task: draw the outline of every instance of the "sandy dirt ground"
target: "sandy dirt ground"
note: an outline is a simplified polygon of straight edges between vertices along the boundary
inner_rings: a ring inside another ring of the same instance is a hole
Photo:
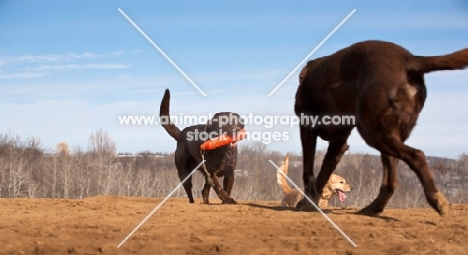
[[[196,200],[196,204],[189,204],[187,199],[170,199],[157,211],[125,242],[118,249],[117,247],[124,239],[163,199],[159,198],[136,198],[105,196],[100,196],[79,200],[57,199],[0,199],[0,254],[468,254],[468,205],[453,205],[448,216],[442,218],[431,209],[387,209],[379,218],[355,215],[356,209],[335,208],[331,210],[324,210],[327,214],[357,246],[356,248],[318,212],[306,212],[278,207],[278,202],[259,202],[241,201],[236,205],[222,205],[215,199],[211,205],[201,204],[201,200]]]

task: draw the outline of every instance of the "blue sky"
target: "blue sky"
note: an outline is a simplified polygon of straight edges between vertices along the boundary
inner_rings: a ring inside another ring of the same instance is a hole
[[[171,114],[203,114],[227,111],[258,115],[293,115],[294,96],[298,85],[297,72],[288,79],[272,97],[267,96],[353,9],[357,11],[309,59],[327,55],[356,42],[374,39],[394,42],[406,48],[416,55],[436,55],[445,54],[468,47],[468,2],[461,0],[442,1],[195,1],[171,1],[167,3],[152,1],[0,1],[0,105],[0,132],[39,138],[45,148],[53,150],[58,142],[66,142],[72,147],[86,149],[88,137],[99,129],[105,130],[116,143],[119,152],[159,151],[170,152],[175,149],[175,141],[159,126],[120,126],[118,120],[118,115],[158,115],[161,98],[166,88],[171,89]],[[468,104],[468,70],[431,73],[426,75],[428,96],[425,107],[408,143],[432,156],[456,157],[468,151],[468,122],[465,108]],[[301,149],[297,128],[277,127],[270,129],[252,125],[245,128],[251,131],[270,131],[279,130],[289,132],[289,141],[273,142],[267,145],[268,149],[300,153]],[[209,96],[203,97],[130,23],[118,10],[120,8]],[[350,151],[377,154],[354,131],[349,140]],[[326,143],[320,142],[317,149],[325,148]]]

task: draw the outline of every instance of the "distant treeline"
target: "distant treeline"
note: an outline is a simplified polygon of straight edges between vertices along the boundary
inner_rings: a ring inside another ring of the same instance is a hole
[[[7,198],[27,197],[56,198],[70,198],[77,199],[99,195],[135,196],[146,197],[165,197],[179,182],[172,153],[161,153],[143,152],[136,155],[125,153],[118,153],[114,142],[105,131],[99,130],[90,136],[86,150],[78,148],[71,151],[65,143],[58,144],[54,152],[45,152],[38,139],[30,138],[25,140],[11,134],[0,134],[0,197]],[[285,156],[283,153],[268,150],[262,142],[245,144],[240,147],[236,175],[232,197],[238,200],[267,200],[280,201],[283,194],[276,182],[276,169],[267,160],[273,160],[277,165],[281,164]],[[379,156],[373,155],[347,153],[342,159],[335,172],[345,178],[354,188],[345,203],[341,204],[335,200],[330,201],[332,206],[351,206],[362,207],[368,204],[377,196],[381,182],[382,168]],[[457,160],[444,158],[428,157],[430,167],[439,188],[452,203],[468,203],[468,189],[464,186],[468,181],[468,156],[462,153]],[[427,206],[420,183],[416,176],[405,163],[401,162],[398,166],[398,186],[394,196],[390,202],[389,207],[416,207]],[[290,160],[289,175],[298,185],[302,187],[302,156],[292,154]],[[193,176],[194,192],[195,197],[200,197],[204,181],[202,173],[197,173]],[[318,171],[324,156],[324,151],[317,151],[315,171]],[[182,187],[175,193],[173,197],[187,197]],[[216,197],[213,191],[211,196]]]

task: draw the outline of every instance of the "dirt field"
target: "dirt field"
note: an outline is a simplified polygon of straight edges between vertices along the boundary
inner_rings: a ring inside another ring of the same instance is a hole
[[[319,213],[298,211],[279,208],[277,202],[252,202],[242,201],[237,205],[223,205],[219,204],[205,205],[198,199],[195,204],[189,204],[186,199],[170,199],[151,217],[118,249],[117,245],[161,202],[163,198],[136,198],[102,196],[78,200],[54,199],[0,199],[0,254],[305,254],[309,253],[320,254],[465,254],[468,249],[468,205],[452,205],[452,210],[447,217],[441,218],[431,209],[388,209],[379,217],[358,216],[352,213],[357,210],[339,208],[326,211],[328,216],[358,245],[356,249]],[[220,200],[213,200],[214,204]]]

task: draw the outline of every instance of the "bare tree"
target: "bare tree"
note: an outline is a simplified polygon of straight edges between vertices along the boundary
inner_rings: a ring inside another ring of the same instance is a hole
[[[40,149],[40,141],[35,138],[30,138],[25,141],[23,141],[17,136],[10,134],[2,135],[0,137],[0,184],[1,182],[0,193],[5,197],[12,197],[27,196],[28,185],[36,185],[33,179],[34,173],[39,166],[34,165],[42,157],[42,152]]]
[[[101,129],[91,135],[88,141],[88,151],[92,156],[93,161],[93,165],[97,171],[98,178],[97,179],[97,194],[110,194],[110,190],[111,190],[116,178],[116,173],[113,165],[116,154],[116,148],[115,143],[109,136],[106,132]]]
[[[74,181],[74,176],[76,172],[76,167],[79,162],[75,162],[77,158],[72,156],[69,151],[67,143],[59,143],[57,146],[57,151],[54,157],[56,158],[55,162],[57,162],[59,170],[59,177],[63,192],[63,198],[70,198],[71,194],[74,184],[75,180]]]

